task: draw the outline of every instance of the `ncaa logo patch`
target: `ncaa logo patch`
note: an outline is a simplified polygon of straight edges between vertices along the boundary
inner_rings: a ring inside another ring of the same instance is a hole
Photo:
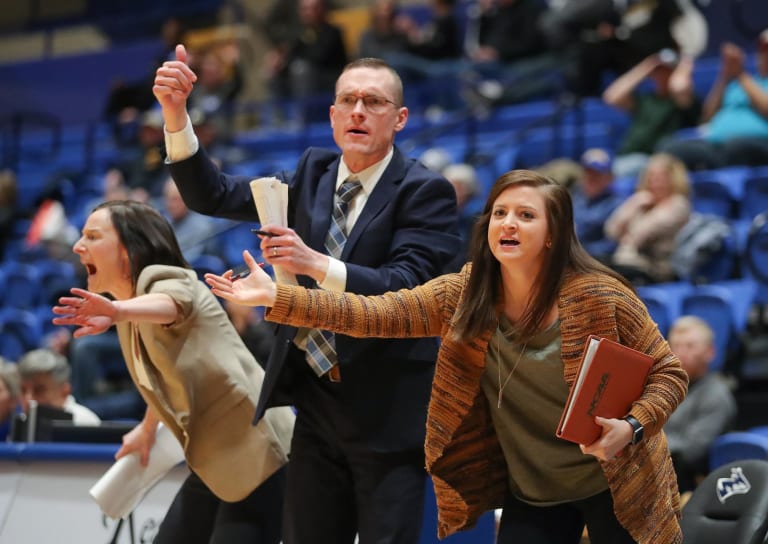
[[[749,492],[751,488],[751,484],[744,475],[741,467],[732,467],[730,477],[717,479],[716,490],[718,499],[722,504],[729,498],[734,495],[741,494],[745,494]]]

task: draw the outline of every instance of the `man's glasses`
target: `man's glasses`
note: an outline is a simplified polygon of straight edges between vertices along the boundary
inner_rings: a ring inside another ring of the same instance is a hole
[[[389,108],[390,105],[397,107],[396,103],[383,97],[375,95],[359,95],[348,93],[350,94],[340,94],[336,96],[334,106],[344,111],[350,111],[354,109],[358,101],[362,100],[364,109],[370,113],[377,114],[385,113]]]

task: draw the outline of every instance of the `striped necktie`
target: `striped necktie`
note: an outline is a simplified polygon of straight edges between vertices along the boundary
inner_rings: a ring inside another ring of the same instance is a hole
[[[325,248],[330,256],[337,259],[340,257],[347,239],[346,226],[346,215],[349,203],[352,199],[362,188],[358,180],[348,178],[338,189],[334,201],[334,208],[330,225],[325,242]],[[317,329],[311,329],[307,334],[306,355],[307,361],[317,375],[322,376],[331,370],[338,362],[335,344],[335,338],[333,333]]]

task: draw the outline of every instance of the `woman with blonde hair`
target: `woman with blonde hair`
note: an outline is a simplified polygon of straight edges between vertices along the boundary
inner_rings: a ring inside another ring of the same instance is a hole
[[[690,184],[687,170],[683,162],[671,155],[664,153],[657,153],[652,155],[637,185],[635,192],[629,197],[610,215],[605,224],[605,232],[608,237],[616,241],[618,245],[611,259],[611,265],[634,282],[642,283],[670,281],[676,278],[671,260],[675,245],[675,235],[688,221],[691,215]]]

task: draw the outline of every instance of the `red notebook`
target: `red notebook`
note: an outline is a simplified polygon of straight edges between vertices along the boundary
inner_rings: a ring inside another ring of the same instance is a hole
[[[556,433],[558,437],[580,444],[589,445],[599,438],[602,428],[594,422],[595,415],[607,418],[620,418],[626,415],[632,403],[639,398],[642,393],[649,372],[654,361],[652,357],[611,340],[591,335],[587,341],[577,375],[570,392]]]

